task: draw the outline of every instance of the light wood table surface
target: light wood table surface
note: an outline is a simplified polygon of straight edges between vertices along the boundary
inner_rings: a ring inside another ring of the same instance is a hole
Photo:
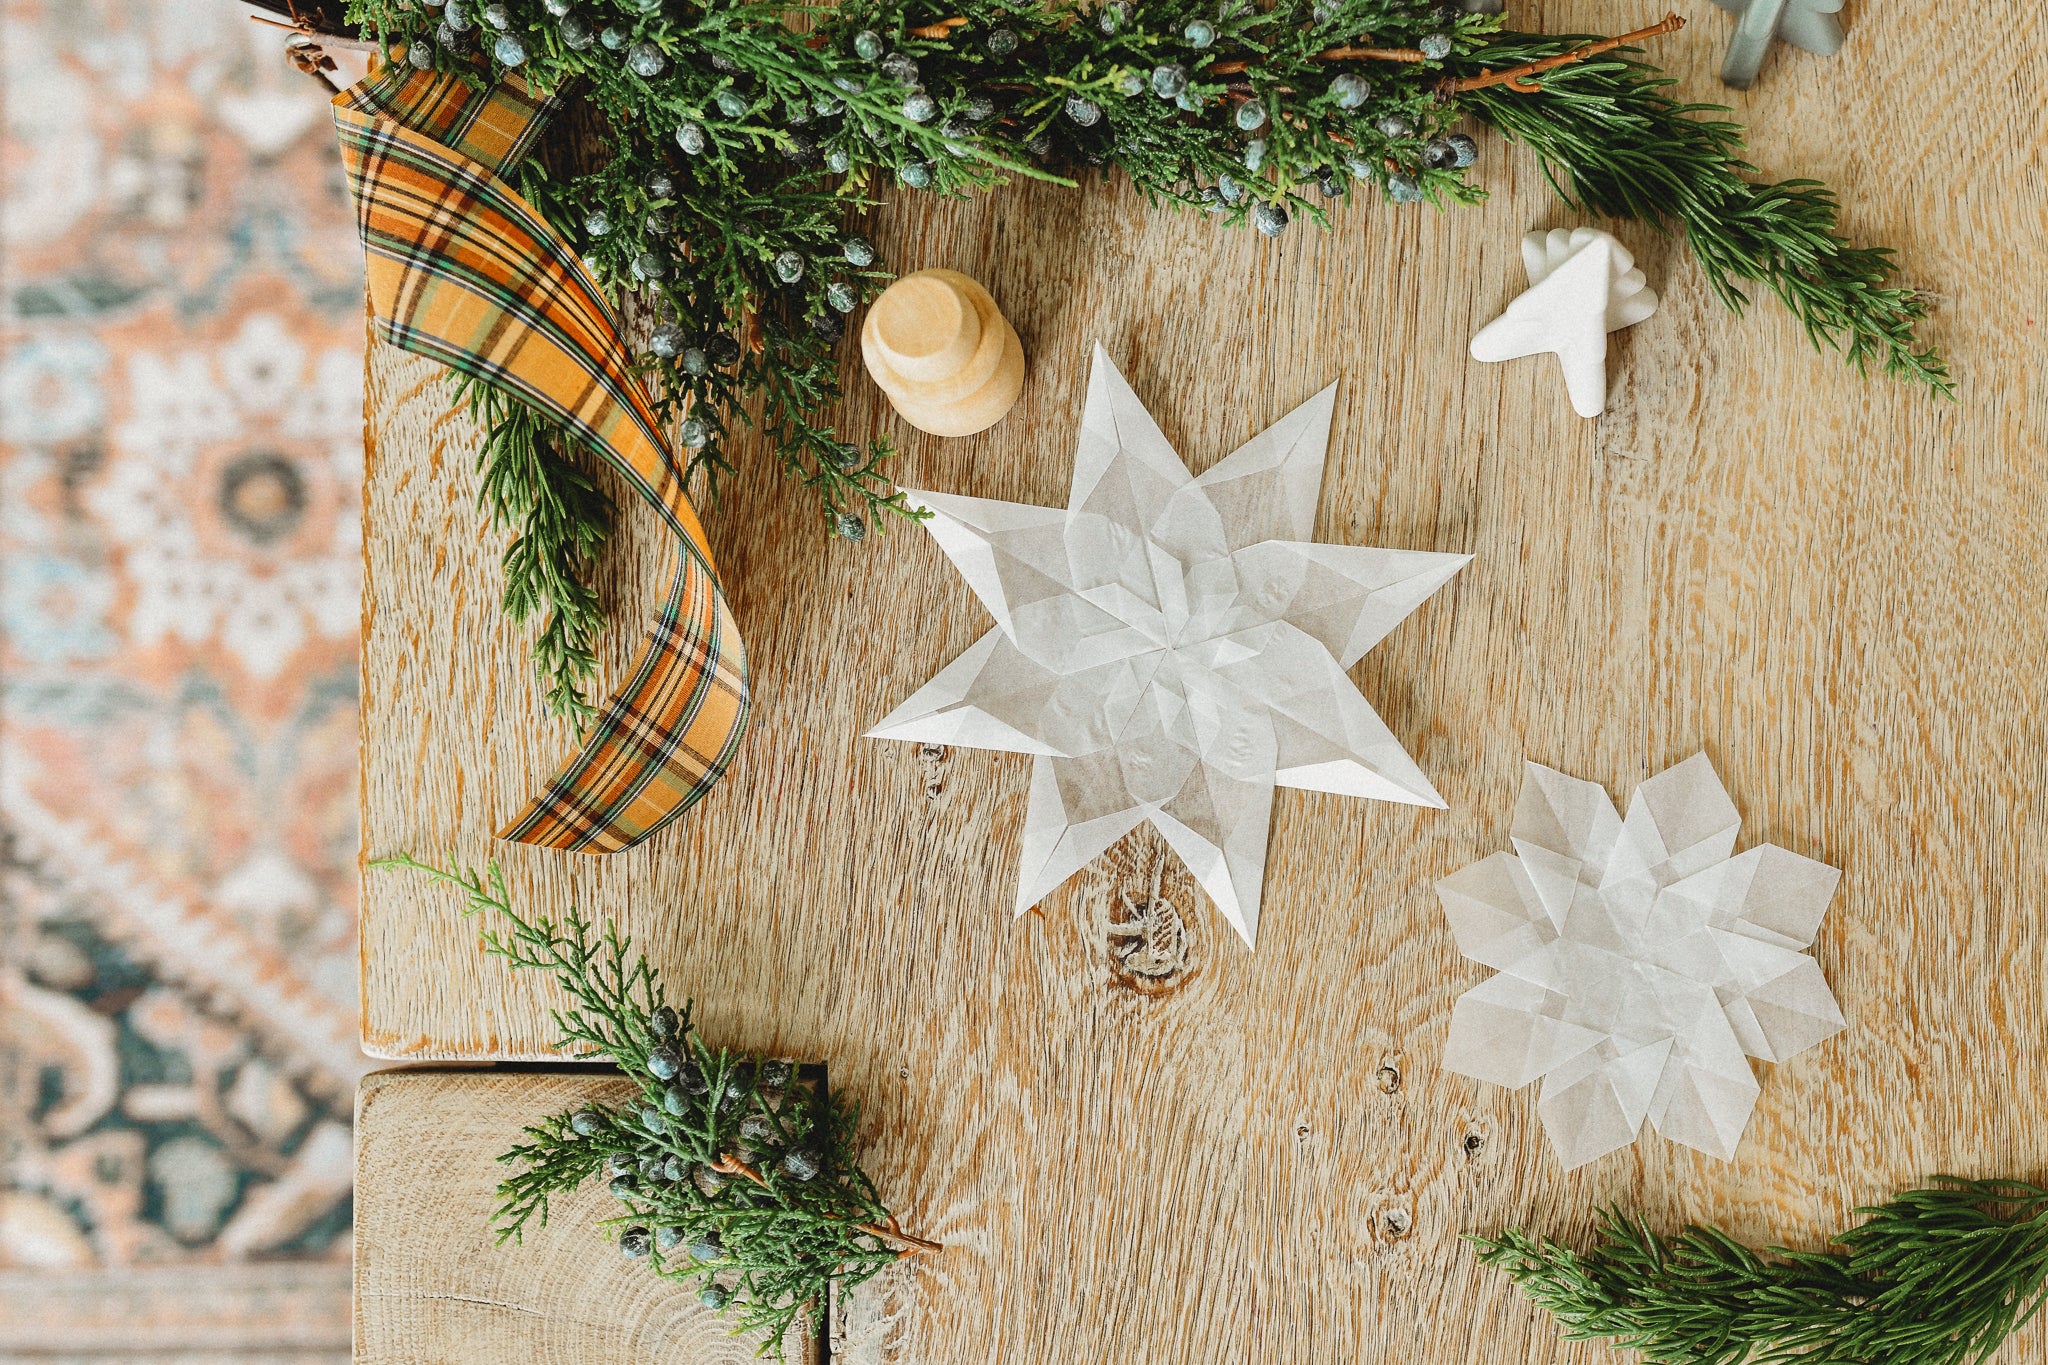
[[[1692,27],[1656,48],[1687,96],[1736,104],[1763,174],[1830,181],[1859,240],[1896,244],[1961,380],[1955,405],[1815,355],[1774,300],[1730,317],[1680,248],[1633,225],[1618,229],[1665,299],[1656,317],[1614,339],[1607,415],[1573,417],[1553,360],[1476,365],[1465,344],[1521,286],[1520,233],[1584,221],[1550,197],[1531,158],[1483,136],[1484,208],[1443,213],[1362,204],[1273,242],[1144,205],[1128,187],[1011,186],[986,199],[888,203],[871,230],[894,269],[953,266],[986,283],[1022,336],[1030,366],[1020,406],[987,435],[947,442],[908,430],[849,359],[840,431],[896,438],[905,485],[1063,506],[1091,342],[1102,341],[1190,464],[1202,469],[1335,378],[1340,386],[1317,539],[1476,555],[1352,674],[1450,803],[1445,813],[1292,791],[1278,795],[1257,953],[1247,951],[1149,829],[1134,835],[1019,921],[1011,918],[1029,760],[858,738],[990,625],[960,577],[915,526],[854,545],[822,536],[809,500],[755,450],[705,514],[752,659],[757,719],[733,773],[703,804],[640,849],[596,859],[489,842],[572,741],[541,714],[522,635],[497,617],[499,538],[478,527],[474,435],[432,366],[379,347],[370,360],[364,735],[365,851],[500,859],[527,909],[582,908],[630,928],[718,1043],[829,1060],[835,1085],[861,1103],[865,1164],[906,1226],[948,1244],[850,1295],[874,1361],[1600,1362],[1604,1348],[1571,1345],[1459,1240],[1512,1223],[1584,1243],[1599,1205],[1618,1200],[1662,1224],[1708,1219],[1750,1240],[1812,1245],[1867,1204],[1937,1172],[2048,1177],[2048,705],[2048,148],[2048,22],[2031,6],[1961,23],[1937,6],[1851,5],[1848,48],[1832,60],[1779,51],[1747,96],[1714,82],[1727,16],[1687,0]],[[1488,973],[1458,955],[1431,883],[1504,846],[1525,758],[1601,782],[1624,805],[1641,779],[1704,748],[1743,811],[1740,848],[1770,840],[1844,870],[1814,950],[1850,1021],[1845,1033],[1760,1075],[1763,1096],[1734,1160],[1721,1163],[1655,1136],[1567,1175],[1546,1146],[1534,1100],[1440,1069],[1453,1002]],[[484,957],[446,889],[372,872],[363,895],[364,1043],[396,1060],[549,1058],[551,989]],[[614,676],[659,586],[653,519],[630,507],[608,566]],[[1515,7],[1524,27],[1622,29],[1657,15],[1558,2]],[[366,1204],[409,1175],[402,1142],[361,1162]],[[2037,1320],[1998,1360],[2048,1358],[2048,1324]],[[364,1340],[397,1308],[361,1298]]]

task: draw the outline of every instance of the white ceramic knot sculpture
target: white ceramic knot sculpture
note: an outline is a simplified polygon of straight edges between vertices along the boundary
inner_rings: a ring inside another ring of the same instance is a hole
[[[1590,227],[1525,234],[1521,250],[1530,287],[1472,339],[1469,352],[1479,361],[1498,362],[1546,352],[1558,355],[1574,411],[1587,418],[1605,410],[1607,334],[1644,320],[1655,313],[1659,300],[1628,252],[1611,234]]]
[[[950,437],[974,434],[995,425],[1015,402],[1021,391],[1024,363],[1020,341],[986,289],[965,274],[947,269],[926,269],[900,278],[874,302],[862,327],[861,342],[865,364],[900,416],[923,432]]]

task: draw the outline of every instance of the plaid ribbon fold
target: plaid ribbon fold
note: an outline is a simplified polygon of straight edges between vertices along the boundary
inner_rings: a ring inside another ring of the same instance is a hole
[[[700,798],[730,764],[750,706],[744,651],[679,466],[639,380],[613,311],[568,244],[501,178],[529,149],[559,101],[536,94],[515,74],[484,91],[456,79],[395,64],[335,99],[334,114],[368,264],[368,295],[377,333],[385,340],[516,393],[561,421],[613,466],[662,516],[676,535],[673,584],[622,687],[608,700],[578,750],[498,838],[600,854],[637,844]]]

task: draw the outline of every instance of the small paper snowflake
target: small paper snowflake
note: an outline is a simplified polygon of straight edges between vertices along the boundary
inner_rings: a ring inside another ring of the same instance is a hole
[[[1759,1092],[1748,1058],[1782,1061],[1843,1029],[1844,1019],[1815,961],[1806,954],[1840,877],[1831,867],[1768,843],[1733,856],[1740,816],[1703,753],[1642,783],[1623,821],[1601,787],[1530,762],[1512,826],[1516,854],[1497,853],[1436,884],[1461,952],[1500,973],[1464,994],[1455,1007],[1444,1062],[1448,1070],[1516,1089],[1542,1077],[1539,1115],[1563,1165],[1573,1168],[1635,1141],[1645,1116],[1666,1137],[1727,1160],[1745,1128]]]

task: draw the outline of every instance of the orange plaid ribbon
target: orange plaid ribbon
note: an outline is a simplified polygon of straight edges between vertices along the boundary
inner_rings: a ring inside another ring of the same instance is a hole
[[[610,306],[566,242],[501,177],[529,148],[557,104],[511,74],[491,90],[476,90],[454,78],[394,65],[335,99],[335,118],[368,262],[368,294],[376,330],[387,341],[513,392],[560,420],[624,476],[677,534],[673,585],[623,686],[605,705],[580,748],[499,838],[601,854],[646,838],[701,797],[730,764],[750,707],[744,652],[700,524],[685,494],[683,471],[662,432]]]

